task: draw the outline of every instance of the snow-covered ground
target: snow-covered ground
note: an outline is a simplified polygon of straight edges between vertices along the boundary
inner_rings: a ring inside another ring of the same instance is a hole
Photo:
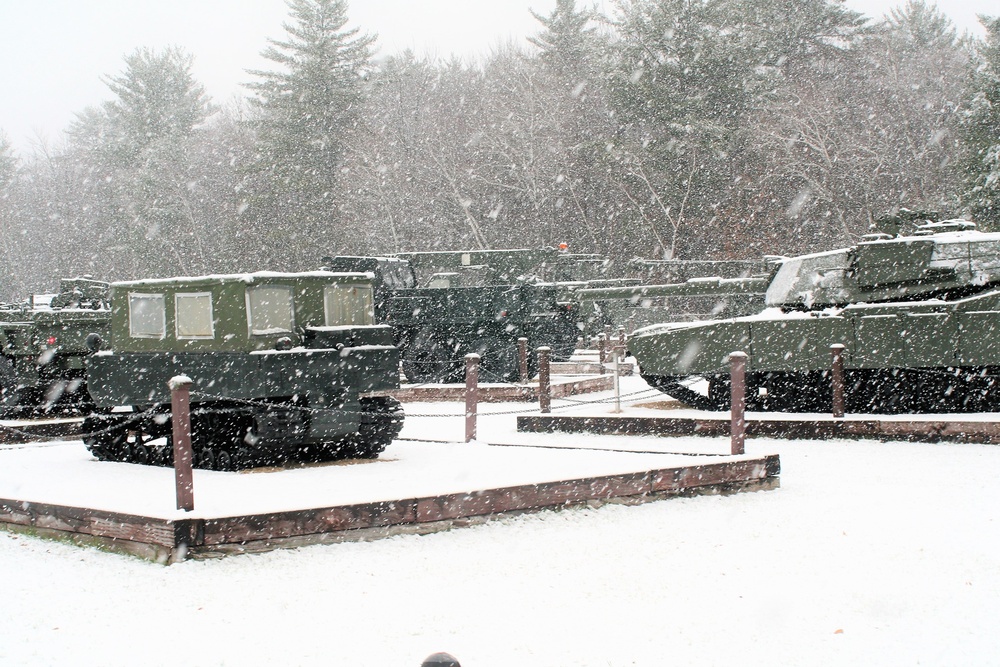
[[[674,499],[642,505],[547,511],[427,536],[400,536],[369,543],[348,543],[161,566],[136,559],[0,531],[0,563],[6,576],[0,594],[0,665],[329,665],[416,666],[434,651],[450,651],[467,667],[522,665],[990,665],[1000,657],[1000,557],[1000,446],[749,439],[748,455],[781,454],[782,488],[759,493]],[[728,452],[728,439],[642,438],[518,434],[512,413],[482,418],[479,441],[683,452]],[[416,459],[431,467],[446,466],[451,445],[402,441],[389,447],[382,461],[352,468],[360,473]],[[464,428],[461,417],[409,417],[404,437],[459,441]],[[67,466],[62,486],[73,489],[72,467],[89,464],[79,442],[44,448],[44,455]],[[459,405],[410,404],[408,414],[460,413]],[[589,452],[544,450],[577,465]],[[294,476],[300,486],[313,473],[307,469],[268,474]],[[609,405],[574,407],[573,411],[604,414]],[[127,483],[103,478],[104,494]],[[508,412],[517,405],[489,405],[483,412]],[[624,454],[667,461],[676,456]],[[484,467],[499,472],[500,464],[484,459]],[[475,443],[470,451],[492,451]]]

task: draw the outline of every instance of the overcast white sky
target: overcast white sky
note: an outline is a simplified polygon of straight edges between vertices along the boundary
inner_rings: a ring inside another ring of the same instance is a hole
[[[194,72],[216,102],[225,102],[241,92],[240,84],[249,79],[244,70],[264,65],[258,55],[269,37],[282,38],[287,9],[284,0],[0,0],[0,126],[20,152],[28,151],[40,136],[56,143],[76,113],[111,97],[100,77],[121,72],[123,56],[139,47],[179,46],[195,57]],[[502,42],[536,33],[539,27],[528,8],[546,16],[555,8],[556,0],[350,0],[351,24],[378,35],[383,53],[396,53],[408,47],[422,55],[475,57]],[[997,0],[942,0],[938,5],[960,28],[982,33],[974,16],[978,13],[1000,14]],[[878,17],[905,0],[847,0],[847,6]],[[613,0],[578,0],[578,6],[595,5],[610,13]]]

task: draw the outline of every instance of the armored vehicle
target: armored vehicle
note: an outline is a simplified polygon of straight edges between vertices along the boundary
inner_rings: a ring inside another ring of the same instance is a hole
[[[553,249],[492,250],[405,253],[388,257],[324,257],[324,268],[336,271],[367,271],[375,275],[375,311],[379,320],[392,326],[397,344],[402,350],[404,375],[413,382],[458,382],[464,377],[464,356],[469,353],[481,354],[480,377],[488,382],[517,380],[519,373],[516,340],[527,337],[530,350],[543,345],[551,347],[556,360],[570,357],[578,338],[593,321],[595,315],[578,310],[570,287],[578,283],[545,280],[546,271],[553,272],[553,277],[571,277],[573,268],[585,267],[592,272],[595,256],[570,256]],[[529,372],[534,372],[534,359],[529,362]]]
[[[665,321],[687,321],[739,317],[757,312],[764,307],[764,293],[771,266],[767,260],[652,260],[634,259],[628,263],[627,270],[630,280],[607,285],[589,285],[577,291],[576,297],[582,305],[594,303],[597,309],[608,314],[615,324],[629,331]]]
[[[401,430],[403,417],[399,403],[386,393],[398,387],[399,355],[388,326],[374,324],[372,281],[369,274],[317,272],[304,273],[261,273],[112,283],[111,288],[111,346],[92,336],[93,353],[87,360],[87,382],[97,410],[83,422],[84,443],[101,460],[169,465],[172,459],[169,380],[181,375],[191,378],[191,431],[196,467],[225,470],[290,461],[313,461],[343,457],[375,458]]]
[[[765,289],[766,308],[757,315],[723,320],[653,325],[635,332],[628,345],[648,383],[697,408],[719,410],[729,407],[728,356],[733,350],[748,353],[747,405],[750,410],[806,411],[829,410],[831,405],[831,345],[844,344],[847,410],[884,413],[1000,410],[1000,345],[994,332],[1000,329],[1000,234],[978,232],[968,220],[924,224],[907,236],[871,235],[854,247],[778,260],[769,278],[705,283],[701,287],[718,292]],[[676,288],[699,289],[697,284],[685,283]]]
[[[84,359],[88,352],[85,341],[90,332],[107,335],[110,316],[108,305],[108,283],[85,278],[61,280],[59,293],[34,296],[24,303],[0,305],[0,416],[13,417],[76,414],[89,412],[94,406],[86,389],[84,374]]]

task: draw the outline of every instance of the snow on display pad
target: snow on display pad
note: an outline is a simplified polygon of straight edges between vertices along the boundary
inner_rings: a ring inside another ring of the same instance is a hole
[[[124,513],[168,520],[226,517],[415,498],[698,465],[717,461],[729,452],[728,440],[685,441],[639,437],[613,437],[578,434],[518,434],[511,405],[480,407],[478,441],[464,443],[462,407],[451,403],[409,403],[405,411],[422,416],[407,418],[400,440],[391,445],[377,460],[340,462],[333,464],[261,469],[234,473],[194,470],[195,511],[188,513],[175,509],[174,469],[97,461],[79,441],[0,446],[0,498]],[[608,403],[592,404],[561,411],[557,400],[557,412],[602,415],[611,411]],[[588,396],[588,401],[609,399],[609,392]],[[627,407],[627,414],[649,414],[649,410]],[[520,403],[526,413],[537,412],[536,405]],[[728,460],[747,460],[751,457],[724,457]],[[631,381],[638,387],[644,384],[636,378]]]

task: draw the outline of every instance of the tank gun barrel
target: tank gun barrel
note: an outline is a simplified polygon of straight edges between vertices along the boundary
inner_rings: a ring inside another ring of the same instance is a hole
[[[625,299],[636,300],[645,298],[668,297],[713,296],[760,294],[765,293],[771,277],[754,277],[729,279],[716,277],[692,279],[682,283],[651,285],[626,286],[580,289],[575,292],[576,298],[581,301],[610,300]]]

